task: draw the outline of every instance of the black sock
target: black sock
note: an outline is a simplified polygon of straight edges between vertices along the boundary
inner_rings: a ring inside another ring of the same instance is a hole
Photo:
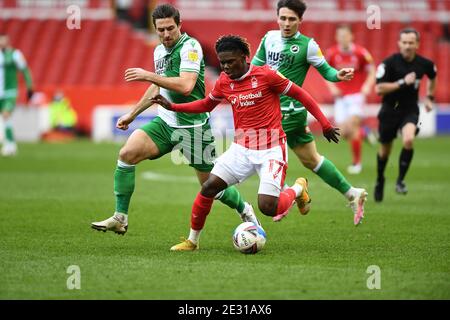
[[[398,182],[402,182],[404,179],[409,167],[413,157],[413,149],[408,150],[408,149],[403,148],[400,154],[399,161],[399,175],[397,181]]]
[[[384,173],[387,162],[388,161],[388,157],[387,157],[384,159],[381,158],[379,154],[377,154],[377,181],[384,180]]]

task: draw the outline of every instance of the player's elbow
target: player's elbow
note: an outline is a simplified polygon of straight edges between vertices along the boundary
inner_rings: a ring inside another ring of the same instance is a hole
[[[184,96],[186,96],[186,97],[191,95],[192,90],[184,90],[180,93]]]
[[[186,85],[182,87],[181,94],[185,96],[190,96],[194,88],[194,86],[190,85]]]

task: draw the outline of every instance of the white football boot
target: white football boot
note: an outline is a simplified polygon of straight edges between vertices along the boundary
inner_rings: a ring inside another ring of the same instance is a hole
[[[124,235],[127,231],[128,226],[127,219],[126,215],[122,214],[115,213],[113,216],[105,220],[98,222],[93,222],[91,223],[91,227],[96,230],[105,232],[108,231],[112,231],[120,235]]]
[[[356,175],[361,173],[362,171],[362,164],[353,164],[347,167],[347,171],[349,174]]]
[[[253,208],[251,204],[247,202],[245,202],[245,207],[243,212],[244,213],[240,214],[242,222],[251,222],[258,226],[262,228],[262,226],[258,219],[257,218]]]
[[[5,142],[2,147],[1,154],[6,157],[13,156],[15,156],[17,153],[17,146],[15,142]]]
[[[357,226],[361,224],[362,220],[364,217],[364,205],[367,199],[368,194],[365,189],[361,188],[356,188],[357,194],[354,196],[352,198],[349,202],[350,207],[354,213],[354,225]]]

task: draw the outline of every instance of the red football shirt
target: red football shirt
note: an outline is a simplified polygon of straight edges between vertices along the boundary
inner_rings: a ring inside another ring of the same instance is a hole
[[[336,45],[327,50],[327,62],[336,69],[339,70],[343,68],[354,68],[354,78],[349,81],[342,81],[335,83],[336,85],[341,91],[343,95],[353,94],[361,91],[361,88],[365,81],[367,76],[367,69],[369,65],[373,64],[373,60],[369,52],[364,47],[354,44],[353,44],[348,52],[346,51],[342,51],[338,45]]]
[[[301,102],[305,107],[319,122],[325,132],[332,130],[332,125],[321,111],[319,106],[307,92],[287,79],[281,74],[267,66],[258,66],[250,65],[248,72],[238,79],[231,79],[222,72],[211,93],[204,99],[181,104],[170,103],[170,110],[177,112],[197,113],[210,112],[225,98],[232,106],[235,130],[235,142],[251,149],[263,150],[274,147],[284,142],[285,136],[281,123],[282,118],[279,98],[279,94],[285,94]]]
[[[282,118],[279,95],[284,94],[291,88],[292,82],[277,72],[271,69],[267,66],[258,66],[250,65],[248,72],[238,79],[230,79],[226,74],[222,72],[209,96],[211,100],[219,101],[226,99],[231,105],[233,112],[235,132],[235,142],[251,149],[266,149],[276,146],[286,136],[282,128],[281,122]]]

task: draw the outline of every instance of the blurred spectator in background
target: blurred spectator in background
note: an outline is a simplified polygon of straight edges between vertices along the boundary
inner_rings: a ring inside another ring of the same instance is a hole
[[[67,132],[74,132],[76,127],[77,119],[77,115],[75,111],[71,106],[70,102],[64,95],[62,91],[57,91],[54,96],[52,101],[49,106],[50,120],[51,128],[55,130]]]
[[[117,18],[131,23],[134,28],[149,29],[150,23],[149,17],[151,9],[153,9],[157,2],[158,1],[152,0],[115,0],[115,7]]]
[[[51,129],[50,131],[44,134],[43,139],[49,141],[60,141],[71,140],[75,137],[77,121],[77,116],[76,112],[72,107],[69,100],[65,97],[62,91],[58,90],[54,95],[52,101],[48,106],[49,110],[50,125]]]
[[[444,26],[444,38],[446,41],[450,41],[450,23],[445,23]]]
[[[9,38],[8,35],[0,33],[0,111],[2,115],[5,127],[4,140],[1,152],[3,156],[14,156],[17,152],[17,146],[14,137],[11,116],[15,108],[18,95],[18,81],[17,72],[20,71],[25,79],[27,90],[27,97],[29,101],[33,94],[33,86],[30,72],[25,59],[21,51],[10,46]]]
[[[120,20],[131,21],[131,18],[129,14],[129,11],[133,3],[133,0],[115,0],[115,7],[117,18]]]
[[[135,0],[131,9],[130,10],[130,15],[133,21],[133,25],[135,28],[144,29],[148,30],[152,23],[150,23],[150,14],[151,14],[150,10],[156,6],[151,4],[158,1],[146,0]]]

